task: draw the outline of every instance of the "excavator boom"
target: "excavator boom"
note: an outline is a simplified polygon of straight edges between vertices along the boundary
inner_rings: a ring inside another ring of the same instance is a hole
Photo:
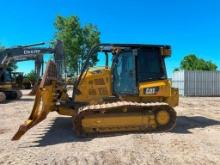
[[[57,68],[58,75],[58,79],[62,79],[62,77],[64,69],[63,70],[64,64],[64,49],[62,41],[57,40],[53,48],[51,47],[39,47],[40,45],[44,45],[45,43],[36,44],[23,46],[19,46],[14,48],[8,48],[1,51],[0,52],[0,103],[7,101],[5,100],[13,99],[17,99],[21,97],[22,93],[14,87],[11,85],[13,84],[12,79],[10,75],[11,73],[6,70],[8,66],[12,61],[16,62],[32,60],[35,60],[35,70],[37,77],[37,81],[36,81],[30,94],[34,95],[36,91],[37,86],[41,71],[42,69],[42,73],[44,69],[43,66],[43,55],[48,53],[54,55],[54,60],[56,64]]]

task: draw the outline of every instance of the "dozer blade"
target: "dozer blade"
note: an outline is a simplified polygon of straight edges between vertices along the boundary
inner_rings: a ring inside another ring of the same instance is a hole
[[[49,112],[53,111],[54,107],[54,100],[55,98],[53,94],[55,93],[56,87],[57,76],[56,67],[55,62],[54,64],[51,60],[50,62],[48,62],[46,70],[42,80],[36,94],[34,105],[30,116],[29,117],[20,127],[16,133],[13,137],[12,140],[18,140],[30,129],[42,121],[46,118]]]

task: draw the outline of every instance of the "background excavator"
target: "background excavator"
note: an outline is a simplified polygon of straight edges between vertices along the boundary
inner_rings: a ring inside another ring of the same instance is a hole
[[[139,132],[147,132],[168,131],[174,127],[176,119],[176,111],[172,108],[178,105],[179,97],[178,89],[172,88],[171,83],[167,77],[165,63],[164,59],[172,54],[170,46],[164,45],[121,44],[99,44],[91,49],[88,55],[85,63],[80,74],[74,84],[72,97],[68,96],[66,88],[61,84],[58,77],[60,77],[55,63],[51,61],[49,62],[37,92],[32,112],[29,118],[22,124],[12,140],[18,140],[26,132],[31,128],[46,118],[49,112],[55,111],[62,115],[72,116],[74,129],[77,135],[82,136],[101,133],[116,132],[128,132],[132,131]],[[92,56],[97,53],[101,54],[105,54],[106,62],[105,67],[97,67],[89,68],[90,62]],[[112,59],[109,67],[109,56]]]
[[[56,63],[60,62],[61,63],[56,65],[60,66],[62,64],[63,58],[64,57],[63,44],[61,41],[56,41],[54,48],[48,47],[49,48],[43,47],[38,47],[38,46],[46,44],[44,43],[36,44],[24,46],[20,46],[13,48],[7,48],[0,52],[0,103],[4,102],[7,100],[15,99],[19,99],[22,95],[22,94],[18,88],[18,84],[15,83],[17,83],[13,78],[12,73],[7,70],[8,65],[13,61],[16,62],[26,61],[31,60],[35,60],[35,69],[37,77],[38,80],[40,77],[41,69],[43,73],[43,55],[46,54],[54,54],[54,56]]]
[[[15,88],[20,89],[30,89],[32,88],[34,83],[30,80],[30,78],[25,75],[24,72],[18,72],[12,71],[14,72],[11,72],[12,81],[12,84],[15,84],[11,86],[15,86]]]

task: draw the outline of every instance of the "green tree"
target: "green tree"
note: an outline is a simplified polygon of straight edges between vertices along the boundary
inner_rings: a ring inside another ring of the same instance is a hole
[[[17,66],[16,62],[12,61],[11,61],[7,67],[7,70],[11,72],[15,71],[18,67]]]
[[[99,43],[100,41],[100,33],[97,28],[97,27],[91,24],[88,24],[84,26],[81,26],[79,18],[77,16],[73,16],[67,17],[58,16],[56,19],[55,24],[56,31],[55,36],[56,39],[61,39],[64,43],[65,56],[67,69],[70,73],[79,73],[80,70],[85,61],[87,53],[92,46]],[[92,59],[90,62],[91,65],[93,65],[98,61],[97,56],[97,54],[92,57]]]
[[[37,80],[37,75],[33,69],[32,71],[25,75],[25,78],[26,76],[28,80],[31,81],[31,84],[35,84],[35,83]]]
[[[174,71],[175,73],[175,71],[179,71],[180,69],[179,68],[175,68]]]
[[[174,71],[181,70],[200,70],[209,71],[213,71],[217,70],[217,65],[213,63],[210,61],[205,61],[204,59],[198,58],[195,54],[192,54],[185,56],[182,61],[181,60],[180,66],[179,68],[175,68]]]

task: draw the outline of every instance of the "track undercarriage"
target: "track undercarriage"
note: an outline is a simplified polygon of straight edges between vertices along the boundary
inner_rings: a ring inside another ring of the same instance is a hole
[[[5,91],[0,91],[0,103],[3,103],[9,100],[13,100],[20,99],[22,96],[22,94],[20,90],[3,90]]]
[[[176,116],[176,112],[168,104],[164,103],[142,103],[132,102],[121,101],[117,102],[98,105],[92,105],[83,107],[78,110],[78,114],[74,119],[75,128],[77,135],[83,135],[100,133],[117,132],[133,132],[131,131],[140,132],[154,132],[167,131],[171,129],[175,126]]]

